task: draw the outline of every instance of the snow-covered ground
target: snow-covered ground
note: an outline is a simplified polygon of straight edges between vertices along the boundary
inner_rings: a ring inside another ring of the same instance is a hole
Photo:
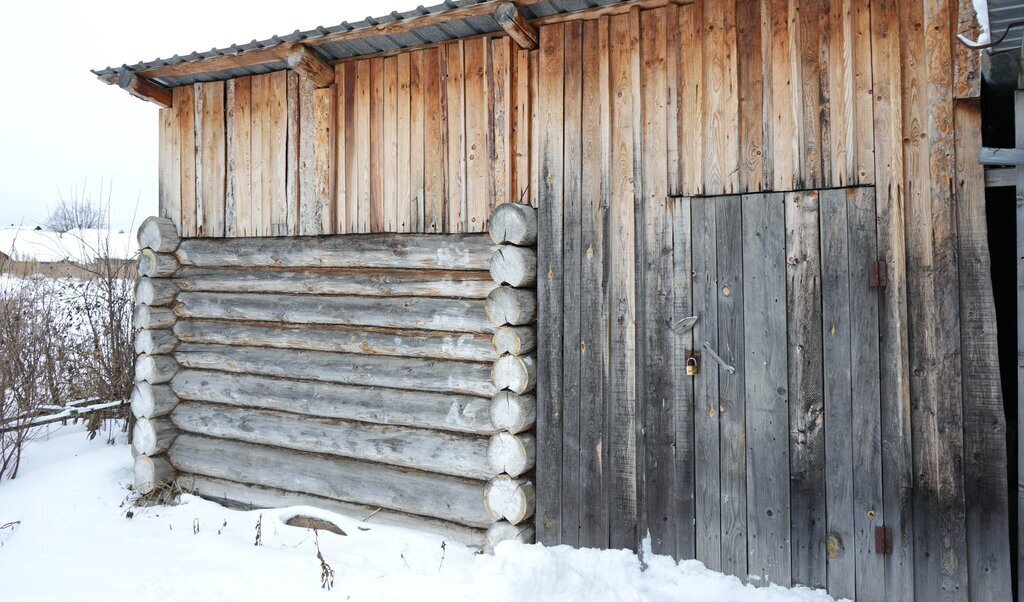
[[[174,507],[132,508],[128,484],[131,480],[130,454],[120,432],[112,445],[104,434],[89,442],[82,426],[68,426],[43,433],[29,446],[18,479],[0,483],[0,526],[18,521],[14,526],[0,527],[0,599],[9,602],[58,600],[91,601],[174,601],[427,600],[454,601],[563,600],[826,601],[829,596],[806,589],[756,588],[708,570],[695,560],[678,563],[667,557],[647,555],[648,568],[642,572],[637,555],[624,551],[574,550],[564,546],[548,548],[505,542],[492,557],[430,535],[358,522],[306,508],[300,513],[329,517],[349,535],[319,534],[320,551],[335,573],[333,590],[321,590],[321,571],[311,531],[283,525],[297,510],[235,511],[189,495]],[[257,521],[262,517],[262,546],[254,546]]]
[[[63,233],[46,230],[37,230],[32,227],[9,227],[0,229],[0,252],[16,260],[23,261],[54,262],[69,260],[80,263],[88,263],[100,257],[119,259],[128,259],[134,256],[138,246],[133,233],[102,229],[76,229]]]

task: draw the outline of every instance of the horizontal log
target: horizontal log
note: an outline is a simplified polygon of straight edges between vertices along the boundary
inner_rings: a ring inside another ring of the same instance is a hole
[[[499,391],[491,400],[490,413],[492,425],[495,429],[506,431],[513,434],[519,433],[530,429],[534,426],[536,419],[536,401],[534,395],[520,395],[511,391]]]
[[[421,391],[448,392],[491,397],[497,390],[491,381],[488,365],[460,361],[334,353],[326,352],[211,345],[181,344],[175,354],[179,363],[186,368],[214,370],[359,385]]]
[[[495,289],[488,295],[485,307],[487,316],[493,326],[513,325],[513,326],[530,324],[536,319],[537,301],[535,292],[528,289],[519,289],[507,286],[502,286]]]
[[[171,280],[161,278],[157,279],[144,277],[138,279],[135,289],[135,298],[138,303],[153,306],[171,305],[178,294],[178,289]]]
[[[329,324],[492,334],[493,330],[481,301],[473,300],[402,297],[383,298],[358,296],[285,296],[272,294],[190,293],[180,293],[175,309],[179,317],[190,318],[222,319],[310,324]]]
[[[456,271],[400,270],[372,268],[329,268],[283,269],[277,268],[245,269],[186,267],[176,271],[174,281],[182,291],[201,292],[230,292],[378,296],[441,297],[450,298],[483,299],[496,286],[488,273],[481,271]]]
[[[136,455],[146,455],[151,457],[167,451],[178,433],[170,418],[162,417],[152,419],[142,418],[137,420],[133,429],[132,446]]]
[[[135,306],[133,317],[133,325],[135,329],[151,329],[170,328],[177,320],[177,316],[172,309],[164,307],[153,307],[143,304],[139,304]]]
[[[487,482],[484,491],[484,505],[490,517],[495,521],[504,519],[513,525],[518,525],[533,515],[535,510],[535,495],[534,486],[531,480],[523,478],[516,479],[506,475],[500,475]]]
[[[279,412],[183,401],[172,413],[172,421],[183,432],[277,447],[345,457],[457,476],[485,480],[503,472],[493,468],[489,456],[489,441],[483,437],[399,426],[368,424]],[[515,451],[507,451],[510,457]]]
[[[146,248],[140,251],[137,263],[138,273],[141,276],[159,278],[167,278],[173,275],[178,267],[178,262],[173,254],[165,253],[157,253],[151,249]]]
[[[170,355],[154,355],[142,354],[136,359],[135,370],[135,378],[136,382],[147,382],[151,384],[159,384],[169,382],[178,369],[178,365],[174,358]]]
[[[141,249],[150,249],[158,253],[173,253],[181,242],[173,222],[169,218],[153,216],[145,219],[140,226],[137,235],[138,242]]]
[[[245,408],[263,408],[313,416],[361,421],[379,424],[401,425],[468,433],[493,434],[497,430],[492,426],[489,409],[491,402],[472,396],[356,386],[319,382],[299,381],[249,375],[191,370],[181,370],[171,382],[171,387],[181,399],[228,404]]]
[[[521,356],[506,354],[501,357],[494,363],[492,371],[492,380],[497,390],[508,390],[518,394],[522,394],[533,390],[536,385],[536,367],[534,358],[530,356]]]
[[[166,456],[151,457],[146,455],[137,455],[134,459],[133,475],[134,479],[134,490],[141,495],[147,495],[160,488],[169,486],[174,481],[175,471]]]
[[[310,267],[469,270],[487,270],[491,253],[491,242],[485,235],[397,234],[366,234],[319,237],[237,238],[213,239],[188,239],[182,242],[176,253],[180,264],[206,267]]]
[[[133,414],[138,419],[145,418],[149,419],[167,415],[178,404],[178,398],[169,385],[164,384],[158,385],[153,385],[147,382],[137,382],[134,386],[130,402]]]
[[[537,238],[537,210],[528,204],[502,203],[495,208],[491,215],[489,225],[489,233],[493,242],[497,244],[508,244],[524,246],[532,246],[536,244]]]
[[[220,344],[238,346],[254,346],[395,356],[482,361],[493,361],[498,357],[486,335],[466,333],[447,333],[419,330],[388,330],[369,327],[295,325],[275,323],[247,323],[188,320],[180,320],[175,326],[174,331],[182,342],[206,344]]]
[[[492,345],[493,349],[497,354],[502,355],[507,353],[515,355],[522,355],[535,350],[536,346],[536,328],[532,326],[501,326],[495,332],[492,338]]]
[[[492,471],[496,474],[505,473],[513,477],[517,477],[532,469],[535,464],[535,440],[532,434],[515,435],[506,432],[494,435],[490,440],[487,453]]]
[[[512,525],[506,521],[499,521],[491,526],[486,533],[483,551],[489,554],[493,553],[496,546],[505,541],[512,541],[527,544],[533,543],[535,536],[535,529],[533,524],[529,523],[517,525]]]
[[[292,506],[310,506],[339,514],[361,522],[361,528],[372,529],[377,526],[401,527],[431,534],[472,547],[481,548],[485,545],[485,531],[455,523],[368,506],[339,501],[319,496],[273,488],[239,483],[227,480],[183,473],[176,481],[185,490],[211,500],[246,509],[284,508]]]
[[[182,434],[175,441],[169,453],[170,461],[179,471],[332,498],[342,501],[381,507],[408,513],[432,517],[476,527],[487,527],[493,522],[483,505],[480,481],[423,472],[331,456],[325,456],[233,441]]]
[[[491,259],[489,272],[495,283],[518,287],[531,287],[536,283],[537,269],[537,257],[534,249],[507,245],[502,245],[496,250]]]
[[[151,354],[149,355],[171,353],[178,344],[178,339],[172,330],[168,329],[145,329],[138,332],[136,335],[134,348],[136,353]]]

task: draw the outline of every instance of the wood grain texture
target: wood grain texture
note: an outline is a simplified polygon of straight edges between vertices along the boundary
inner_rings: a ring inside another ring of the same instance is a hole
[[[562,239],[563,235],[563,176],[562,172],[563,142],[562,116],[564,97],[564,27],[560,24],[541,28],[538,67],[537,107],[538,113],[538,251],[538,269],[540,276],[537,293],[538,308],[541,319],[538,325],[538,356],[540,386],[537,391],[537,429],[538,461],[535,473],[537,495],[536,524],[538,541],[547,544],[558,544],[561,540],[562,403],[563,397],[562,369],[563,291]]]
[[[748,574],[748,520],[746,399],[745,388],[747,356],[744,333],[745,283],[743,271],[743,233],[741,197],[729,196],[716,198],[716,219],[718,342],[715,352],[736,369],[733,375],[719,369],[719,408],[721,494],[720,499],[722,551],[721,571],[745,579]]]
[[[172,411],[171,419],[179,431],[211,437],[222,438],[268,446],[356,459],[450,475],[485,480],[501,473],[490,465],[487,438],[405,427],[356,423],[275,411],[246,409],[207,403],[183,402]]]
[[[232,479],[256,485],[312,494],[345,501],[400,510],[484,528],[493,522],[484,510],[480,494],[481,482],[327,456],[315,455],[240,442],[189,435],[182,435],[177,438],[169,454],[172,464],[182,471],[223,479]]]
[[[582,264],[582,221],[581,217],[582,193],[582,94],[583,90],[582,55],[582,23],[566,23],[564,30],[564,49],[563,170],[563,231],[562,242],[563,292],[580,290]],[[583,501],[580,497],[580,466],[581,390],[585,385],[581,374],[582,342],[580,299],[579,295],[563,293],[562,362],[562,484],[561,501],[562,543],[575,546],[579,544],[580,518]]]
[[[180,154],[180,183],[181,187],[180,208],[181,214],[179,230],[182,236],[197,236],[196,213],[197,207],[196,200],[197,196],[196,177],[197,170],[196,151],[195,110],[195,97],[194,86],[181,86],[174,89],[174,108],[180,136],[179,146]]]
[[[492,401],[475,396],[350,385],[307,380],[189,369],[179,371],[169,383],[174,393],[183,400],[221,404],[250,409],[265,409],[317,417],[350,420],[383,425],[400,425],[445,431],[453,431],[488,435],[497,432],[491,422],[489,410]]]
[[[180,365],[189,369],[223,370],[232,372],[286,378],[296,378],[365,386],[375,386],[435,392],[447,392],[490,397],[498,391],[491,382],[489,367],[484,364],[442,360],[262,348],[213,345],[180,344],[174,355]],[[173,372],[162,381],[150,380],[153,384],[170,381]],[[149,356],[156,359],[167,356]]]
[[[783,478],[789,468],[788,411],[785,242],[771,233],[784,231],[784,201],[781,194],[747,195],[742,202],[743,221],[742,240],[744,311],[743,336],[746,353],[745,378],[747,441],[747,514],[749,573],[787,587],[791,581],[791,552],[788,546],[780,545],[790,534],[790,499],[789,478]]]
[[[318,324],[314,327],[290,324],[266,323],[235,323],[183,320],[175,324],[175,333],[184,342],[197,343],[269,347],[386,355],[479,361],[497,360],[498,356],[486,335],[463,334],[337,326]]]
[[[731,377],[722,372],[714,362],[704,364],[693,379],[694,442],[696,558],[713,570],[722,570],[722,518],[720,457],[720,435],[721,407],[719,403],[719,379]],[[718,295],[717,202],[711,199],[691,199],[692,289],[693,313],[698,319],[692,331],[692,340],[697,347],[706,343],[716,350],[721,350],[719,339]]]
[[[989,594],[994,598],[1010,598],[1012,568],[1009,562],[1008,487],[1006,481],[1006,424],[997,349],[997,325],[991,281],[991,262],[985,213],[984,173],[976,158],[980,150],[981,112],[979,104],[973,101],[955,101],[954,106],[956,137],[956,188],[963,367],[964,473],[969,586],[970,597],[977,600]],[[1018,110],[1024,109],[1024,100],[1017,96]]]
[[[481,300],[457,300],[440,298],[340,296],[318,296],[310,295],[294,297],[283,303],[279,295],[267,294],[202,293],[185,292],[178,295],[175,310],[179,317],[312,324],[333,324],[478,333],[489,335],[494,331]]]
[[[822,329],[822,263],[819,228],[819,192],[797,192],[786,194],[787,296],[789,357],[791,522],[792,580],[816,588],[826,588],[826,566],[825,423]]]

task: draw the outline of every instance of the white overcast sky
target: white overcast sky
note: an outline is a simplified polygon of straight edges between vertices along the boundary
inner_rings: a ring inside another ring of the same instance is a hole
[[[326,26],[438,3],[431,0],[244,0],[112,1],[0,0],[0,55],[5,66],[0,85],[0,226],[41,223],[60,193],[66,195],[76,188],[98,198],[102,180],[105,197],[111,191],[111,226],[126,230],[157,211],[157,108],[95,78],[90,69],[188,53],[316,27]]]

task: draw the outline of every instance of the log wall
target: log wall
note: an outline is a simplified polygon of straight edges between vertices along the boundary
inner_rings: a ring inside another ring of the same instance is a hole
[[[134,400],[137,489],[144,495],[171,485],[217,499],[258,506],[325,500],[322,505],[371,522],[380,512],[385,523],[419,527],[483,548],[505,539],[531,539],[533,502],[531,476],[536,455],[532,431],[535,373],[532,354],[497,353],[493,338],[502,322],[490,308],[490,295],[504,282],[493,274],[521,283],[535,274],[536,263],[506,265],[486,235],[371,235],[358,237],[188,238],[179,243],[170,219],[150,217],[140,231],[142,277],[137,285],[137,388]],[[525,325],[518,334],[532,341],[532,326]],[[503,419],[491,420],[492,406]],[[527,245],[514,248],[533,254]]]

